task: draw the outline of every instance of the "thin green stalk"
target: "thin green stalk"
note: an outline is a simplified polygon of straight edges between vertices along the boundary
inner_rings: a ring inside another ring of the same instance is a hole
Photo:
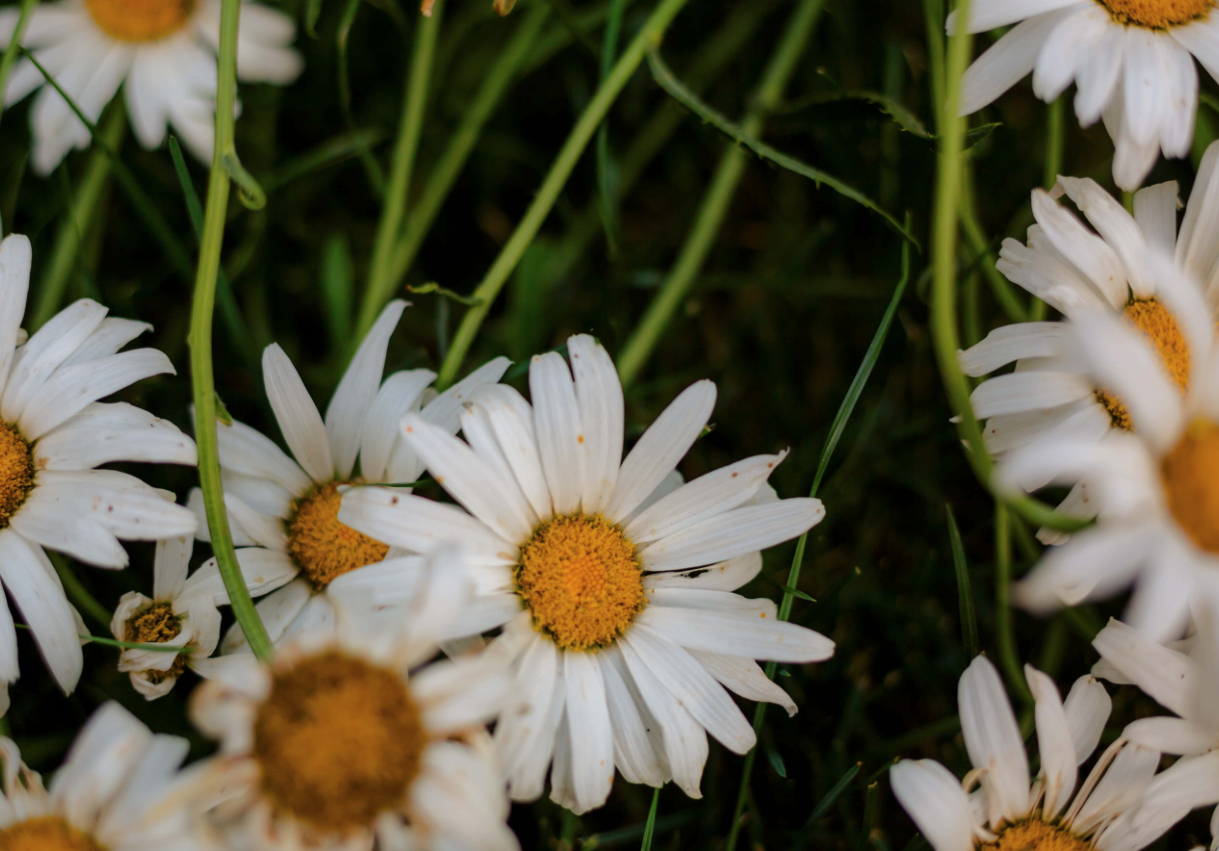
[[[610,149],[608,121],[603,121],[598,130],[596,145],[596,164],[598,184],[598,195],[609,254],[612,258],[617,252],[616,226],[618,193],[616,185],[617,179]],[[622,0],[611,0],[600,55],[600,81],[604,81],[612,71],[617,52],[622,19],[626,3]]]
[[[641,843],[641,851],[650,851],[652,846],[658,808],[660,788],[655,788]]]
[[[484,126],[527,58],[550,15],[550,6],[538,3],[527,13],[489,71],[472,103],[463,112],[462,121],[450,139],[439,161],[429,171],[429,177],[408,215],[402,235],[394,247],[386,292],[375,296],[370,291],[366,298],[375,301],[374,316],[406,275],[435,219],[480,136]]]
[[[405,96],[389,181],[385,191],[383,207],[374,244],[367,286],[357,322],[354,340],[361,340],[372,325],[381,308],[391,297],[397,281],[393,274],[392,266],[395,244],[400,234],[426,107],[437,38],[444,10],[444,0],[438,0],[430,16],[419,21],[405,88]]]
[[[973,203],[973,183],[968,169],[962,169],[962,176],[965,182],[960,198],[960,221],[971,252],[981,259],[979,265],[986,276],[993,294],[1009,319],[1014,322],[1028,321],[1028,315],[1011,282],[997,269],[995,256],[978,220]]]
[[[1048,191],[1052,189],[1062,169],[1064,137],[1064,123],[1063,119],[1065,96],[1061,96],[1048,105],[1046,118],[1047,126],[1046,149],[1043,179],[1043,188]]]
[[[996,584],[996,636],[1000,660],[1008,682],[1009,691],[1014,691],[1023,703],[1031,707],[1033,700],[1028,689],[1016,647],[1010,600],[1011,568],[1011,542],[1008,510],[1001,502],[997,502],[995,510]]]
[[[938,132],[943,133],[942,117],[945,98],[944,44],[944,0],[923,0],[928,49],[929,80],[934,119]]]
[[[451,384],[493,302],[548,215],[575,166],[610,107],[641,62],[648,47],[657,42],[668,25],[689,0],[661,0],[615,65],[613,71],[600,86],[576,123],[526,213],[473,295],[480,302],[466,312],[440,369],[437,385],[441,390]]]
[[[84,174],[75,190],[72,204],[61,223],[57,235],[49,266],[42,279],[34,309],[30,314],[29,325],[31,331],[38,329],[58,311],[76,263],[85,232],[94,221],[94,210],[111,173],[111,156],[108,149],[117,149],[126,130],[126,116],[121,106],[115,105],[108,112],[99,131],[105,147],[95,147],[91,153]]]
[[[619,373],[624,386],[631,384],[652,352],[673,315],[686,297],[720,229],[747,163],[747,153],[738,145],[728,145],[700,207],[694,224],[670,273],[625,345],[618,359]],[[777,105],[805,49],[824,4],[824,0],[803,0],[785,27],[783,37],[771,58],[741,126],[746,135],[756,136],[761,132],[766,115]]]
[[[22,0],[17,23],[0,63],[0,93],[6,92],[9,75],[17,57],[20,53],[20,45],[23,40],[26,29],[29,23],[31,12],[38,3],[38,0]],[[0,118],[3,114],[3,103],[0,99]]]
[[[111,612],[90,593],[71,569],[65,557],[58,553],[51,552],[50,558],[67,596],[77,608],[101,626],[108,628],[111,620]]]
[[[212,359],[212,328],[216,289],[230,186],[230,174],[237,160],[233,142],[236,87],[236,44],[241,0],[222,0],[218,62],[218,82],[215,119],[215,146],[209,181],[191,315],[189,342],[199,473],[212,547],[234,613],[254,654],[264,660],[270,657],[273,647],[251,599],[236,558],[226,511],[218,457],[217,408]]]

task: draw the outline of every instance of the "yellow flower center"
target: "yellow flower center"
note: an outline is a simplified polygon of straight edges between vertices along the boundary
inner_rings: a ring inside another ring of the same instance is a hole
[[[1190,358],[1188,345],[1173,316],[1155,297],[1149,299],[1133,301],[1123,311],[1123,317],[1152,342],[1169,376],[1182,391],[1186,389],[1190,367]],[[1096,396],[1109,412],[1115,427],[1130,431],[1132,426],[1128,410],[1115,396],[1103,389],[1097,389]]]
[[[197,0],[86,0],[86,7],[98,27],[117,40],[128,42],[149,42],[169,36],[182,28],[195,10]]]
[[[1219,555],[1219,425],[1205,420],[1197,420],[1190,424],[1177,444],[1163,460],[1161,472],[1168,504],[1172,514],[1183,530],[1199,548]]]
[[[341,496],[338,492],[339,482],[331,482],[314,488],[295,502],[287,523],[289,554],[318,590],[323,589],[338,577],[360,567],[382,561],[388,552],[388,546],[352,529],[337,520]]]
[[[86,834],[72,827],[59,817],[35,817],[18,823],[0,831],[0,851],[102,851],[101,847]]]
[[[155,644],[164,643],[177,637],[181,631],[180,619],[175,615],[170,605],[166,603],[157,603],[147,609],[132,616],[125,625],[124,640],[131,643],[146,643]],[[185,671],[187,658],[185,654],[179,653],[170,668],[166,670],[149,669],[145,673],[154,684],[179,676]]]
[[[1009,825],[1000,831],[995,842],[978,844],[981,851],[1089,851],[1088,843],[1063,828],[1036,818],[1026,820]]]
[[[270,694],[258,710],[254,725],[253,755],[261,770],[263,789],[275,808],[315,829],[328,833],[342,833],[372,824],[380,813],[400,809],[418,772],[426,741],[420,714],[402,678],[391,671],[333,650],[307,658],[273,677]]]
[[[1184,25],[1196,20],[1205,18],[1215,4],[1215,0],[1099,0],[1116,22],[1125,25],[1132,25],[1153,29],[1166,29],[1170,27]]]
[[[15,425],[0,425],[0,529],[7,527],[12,516],[21,506],[33,488],[35,471],[30,444],[24,438]]]
[[[635,547],[618,526],[599,515],[572,514],[558,517],[540,525],[522,549],[516,572],[518,591],[531,612],[535,628],[547,635],[562,649],[583,651],[609,645],[622,635],[634,617],[646,604],[641,565]]]

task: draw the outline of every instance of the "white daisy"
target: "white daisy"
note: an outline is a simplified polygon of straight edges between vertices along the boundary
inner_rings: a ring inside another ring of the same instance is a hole
[[[198,158],[210,163],[213,145],[221,0],[63,0],[34,7],[22,42],[93,123],[124,83],[126,107],[136,136],[146,148],[156,148],[164,141],[167,123]],[[86,127],[30,60],[23,57],[13,69],[4,100],[6,107],[41,89],[31,110],[32,162],[38,173],[49,174],[72,148],[86,148],[92,140]],[[256,2],[242,2],[237,49],[237,74],[240,81],[289,84],[303,68],[300,55],[289,46],[296,36],[292,17]],[[0,42],[6,45],[12,38],[20,13],[16,6],[0,10]]]
[[[1163,368],[1179,388],[1185,388],[1190,370],[1188,346],[1174,316],[1178,305],[1170,288],[1183,285],[1197,292],[1205,283],[1211,305],[1219,303],[1219,246],[1212,236],[1219,221],[1219,142],[1208,149],[1177,237],[1177,185],[1173,182],[1147,188],[1135,194],[1133,217],[1093,180],[1061,177],[1055,194],[1066,193],[1096,230],[1092,232],[1048,192],[1034,190],[1031,201],[1037,223],[1028,229],[1028,245],[1005,239],[997,269],[1071,320],[1099,311],[1120,317],[1154,344]],[[970,396],[976,416],[987,420],[983,435],[988,451],[998,459],[1018,448],[1066,436],[1082,441],[1101,441],[1113,430],[1130,430],[1131,418],[1120,398],[1091,379],[1069,348],[1070,322],[1021,322],[997,328],[983,341],[957,356],[966,374],[980,377],[1015,362],[1015,371],[983,381]],[[1087,520],[1097,512],[1084,482],[1077,483],[1058,511]],[[1172,254],[1179,272],[1166,279],[1156,271],[1160,266],[1153,253]],[[1066,537],[1045,528],[1038,534],[1045,543],[1061,543]],[[1047,484],[1048,475],[1020,482],[1030,492]]]
[[[202,851],[213,847],[195,817],[192,797],[183,793],[193,783],[192,772],[177,770],[189,751],[189,743],[184,738],[154,734],[119,704],[110,701],[98,708],[81,730],[66,759],[47,789],[40,776],[23,765],[17,744],[7,738],[0,738],[0,754],[3,758],[3,793],[0,797],[0,847],[7,849],[38,849],[42,851],[143,851],[154,848],[176,851]]]
[[[1015,589],[1016,601],[1038,613],[1117,593],[1133,583],[1135,587],[1124,621],[1161,641],[1179,637],[1189,619],[1191,599],[1219,597],[1219,423],[1219,348],[1214,343],[1213,319],[1196,288],[1179,279],[1171,287],[1178,306],[1174,312],[1188,349],[1189,387],[1184,396],[1162,368],[1160,358],[1143,336],[1103,313],[1089,316],[1075,322],[1076,355],[1098,384],[1112,390],[1128,410],[1133,430],[1113,433],[1104,441],[1081,440],[1074,435],[1056,435],[1012,453],[998,469],[999,485],[1009,487],[1032,478],[1045,478],[1062,485],[1085,479],[1098,510],[1098,522],[1046,556]],[[1165,261],[1157,271],[1162,285],[1180,274]]]
[[[1184,815],[1176,806],[1139,802],[1152,780],[1160,757],[1157,751],[1119,739],[1103,753],[1076,793],[1080,767],[1095,750],[1111,710],[1111,700],[1098,681],[1085,675],[1076,681],[1064,702],[1050,677],[1026,664],[1025,677],[1034,697],[1040,771],[1030,784],[1030,768],[1020,730],[994,665],[979,655],[966,670],[959,683],[958,700],[964,741],[973,769],[961,782],[942,764],[931,760],[903,760],[890,770],[894,794],[935,851],[1089,851],[1137,851],[1154,841]]]
[[[1056,100],[1074,80],[1076,84],[1075,111],[1082,126],[1090,126],[1102,117],[1116,148],[1113,164],[1114,181],[1124,190],[1135,190],[1151,169],[1161,149],[1167,157],[1183,157],[1190,151],[1198,99],[1198,77],[1194,59],[1219,80],[1219,11],[1214,0],[976,0],[971,4],[968,27],[974,33],[1017,24],[969,67],[962,81],[960,113],[966,116],[988,105],[1031,71],[1034,93],[1047,103]],[[955,31],[955,12],[948,18],[948,32]]]
[[[220,464],[237,556],[245,572],[288,570],[299,577],[260,603],[258,610],[273,642],[288,638],[303,628],[334,618],[325,591],[333,580],[349,571],[384,560],[391,548],[342,524],[338,519],[340,485],[371,482],[403,483],[416,481],[424,472],[423,462],[399,436],[398,421],[409,411],[451,433],[456,432],[461,404],[477,386],[498,381],[510,362],[498,357],[440,395],[429,388],[436,375],[426,368],[397,372],[382,380],[388,342],[407,303],[398,299],[386,307],[361,344],[334,393],[323,420],[291,361],[278,345],[268,346],[262,360],[267,397],[293,459],[270,439],[240,422],[218,425]],[[248,649],[243,633],[236,625],[222,643],[222,654]],[[194,491],[189,502],[199,515],[198,536],[207,536],[201,491]],[[392,488],[387,493],[407,494],[410,488]]]
[[[515,800],[539,797],[551,762],[552,799],[580,813],[605,803],[616,766],[627,780],[657,786],[672,778],[690,795],[697,798],[709,733],[738,754],[755,745],[754,730],[721,684],[747,698],[777,702],[794,714],[795,704],[758,668],[755,658],[800,664],[826,659],[833,653],[832,641],[808,629],[777,621],[775,603],[730,594],[759,573],[762,549],[793,538],[822,520],[824,509],[817,499],[778,500],[764,482],[784,455],[762,455],[739,462],[679,487],[674,468],[703,431],[714,406],[717,391],[709,380],[693,384],[666,409],[623,460],[624,401],[621,385],[609,355],[592,337],[581,335],[568,340],[571,368],[557,352],[534,357],[529,375],[533,406],[509,386],[497,385],[478,390],[460,416],[466,444],[416,414],[402,418],[404,435],[435,478],[466,510],[393,491],[357,488],[343,495],[341,521],[400,548],[427,553],[447,538],[461,540],[474,567],[480,594],[444,639],[506,627],[488,649],[512,660],[519,695],[495,728],[495,745]],[[377,566],[381,595],[410,576]]]
[[[1182,759],[1158,776],[1143,797],[1157,806],[1176,806],[1182,811],[1219,803],[1219,700],[1219,683],[1213,675],[1219,662],[1219,633],[1216,629],[1213,606],[1198,606],[1196,612],[1197,633],[1167,648],[1126,624],[1113,620],[1092,641],[1102,658],[1093,668],[1094,675],[1118,684],[1133,684],[1179,717],[1158,716],[1141,718],[1128,724],[1122,737],[1169,754],[1182,755]],[[1212,834],[1218,834],[1219,812],[1217,808],[1212,816]],[[1219,835],[1212,840],[1211,849],[1219,847]]]
[[[175,374],[165,354],[150,348],[119,352],[122,347],[151,327],[142,322],[106,317],[107,308],[90,300],[77,301],[58,314],[20,345],[20,327],[27,297],[31,250],[28,238],[14,234],[0,243],[0,579],[24,618],[59,686],[67,693],[75,687],[83,667],[78,619],[43,548],[64,552],[81,562],[107,568],[125,568],[129,559],[119,540],[159,540],[196,531],[195,514],[132,475],[95,467],[120,461],[196,464],[194,442],[171,424],[129,404],[95,401],[156,374]],[[15,626],[8,605],[0,605],[0,689],[18,678]],[[7,707],[5,691],[0,700]]]
[[[192,695],[192,716],[200,730],[220,740],[221,754],[200,778],[201,785],[227,788],[229,798],[216,814],[228,828],[230,849],[369,849],[373,848],[451,851],[518,851],[517,841],[505,823],[509,804],[486,742],[485,723],[497,714],[511,685],[504,661],[489,653],[420,666],[436,652],[436,639],[465,605],[473,588],[459,551],[443,548],[408,571],[409,584],[399,583],[398,605],[379,616],[349,615],[339,598],[335,629],[308,630],[278,649],[268,668],[246,653],[211,660],[210,676]]]
[[[216,606],[228,604],[229,599],[215,559],[210,559],[188,578],[188,571],[193,545],[192,537],[177,537],[158,543],[154,563],[153,598],[149,598],[138,592],[128,592],[120,599],[111,622],[111,631],[115,639],[132,643],[161,644],[182,649],[181,653],[131,648],[121,651],[118,665],[119,671],[128,672],[134,689],[150,700],[166,695],[187,667],[211,655],[219,642],[221,616]],[[291,580],[296,571],[278,562],[261,561],[248,557],[241,563],[245,583],[252,596],[266,594]]]

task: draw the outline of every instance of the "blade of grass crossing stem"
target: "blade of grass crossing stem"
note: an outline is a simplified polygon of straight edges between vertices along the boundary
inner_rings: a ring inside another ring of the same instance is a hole
[[[22,0],[18,18],[13,32],[10,37],[8,46],[4,52],[3,59],[0,59],[0,93],[7,92],[7,83],[13,66],[20,51],[19,46],[23,39],[30,20],[32,10],[38,4],[38,0]],[[0,99],[0,118],[4,110],[3,101]]]
[[[652,846],[658,808],[660,788],[656,788],[654,791],[640,847],[642,851],[650,851]]]
[[[380,310],[380,298],[389,299],[394,285],[392,263],[395,246],[400,235],[427,103],[437,41],[445,6],[444,0],[437,0],[430,16],[418,21],[412,57],[404,87],[404,96],[397,138],[394,149],[390,176],[387,184],[370,263],[368,282],[352,342],[362,339],[374,322]]]
[[[811,492],[815,496],[840,438],[875,366],[909,281],[910,273],[910,243],[905,242],[902,250],[901,275],[890,301],[861,364],[833,421],[818,463]],[[907,215],[907,224],[911,223],[911,216]]]
[[[616,218],[618,191],[617,165],[612,159],[609,144],[608,120],[604,120],[599,128],[597,138],[597,161],[598,195],[602,221],[611,258],[616,255]],[[603,83],[612,70],[617,51],[620,30],[626,0],[611,0],[600,57],[600,78]]]
[[[482,133],[483,128],[510,84],[518,79],[522,65],[528,58],[550,16],[550,7],[539,3],[526,13],[508,43],[499,53],[473,101],[463,112],[460,125],[450,138],[440,159],[428,169],[428,178],[407,215],[402,234],[395,247],[389,276],[382,292],[369,292],[365,297],[377,305],[373,313],[378,312],[401,282],[414,260],[442,205],[449,194]]]
[[[681,250],[657,294],[619,354],[618,363],[619,374],[624,387],[633,383],[672,318],[685,299],[718,234],[746,167],[746,155],[740,147],[730,144],[724,151]],[[763,128],[766,114],[778,104],[799,61],[806,56],[806,47],[826,0],[802,0],[787,21],[778,45],[772,53],[741,126],[751,136],[757,136]]]
[[[823,183],[841,194],[878,214],[897,232],[918,245],[917,238],[891,214],[861,192],[832,176],[772,147],[756,138],[756,132],[751,132],[743,126],[736,124],[701,100],[683,83],[678,79],[663,61],[657,49],[653,48],[648,51],[649,67],[656,82],[671,96],[689,109],[702,120],[724,133],[759,157],[814,181],[818,188]]]
[[[817,472],[809,495],[815,497],[830,459],[874,368],[909,280],[911,243],[902,242],[902,273],[891,300],[833,422],[819,461]],[[729,837],[726,847],[727,851],[735,851],[745,804],[748,797],[750,780],[757,748],[746,755]],[[789,591],[797,588],[808,537],[807,532],[799,538],[778,614],[779,620],[788,620],[795,596]],[[755,734],[760,732],[768,705],[760,702],[755,709],[753,725]],[[768,662],[765,669],[767,677],[773,679],[777,666],[774,662]]]
[[[189,343],[199,475],[212,547],[234,613],[254,654],[260,659],[267,660],[274,649],[252,601],[237,561],[226,510],[218,456],[217,410],[212,358],[212,321],[230,188],[229,177],[222,159],[233,144],[236,85],[236,43],[241,0],[222,0],[217,68],[218,78],[215,119],[215,142],[200,244],[199,260],[191,312]]]
[[[967,656],[971,660],[978,655],[979,647],[977,621],[971,586],[969,570],[960,533],[951,505],[945,505],[951,552],[958,590],[962,637]]]
[[[453,382],[482,323],[500,291],[548,215],[577,163],[608,110],[640,64],[649,45],[658,41],[670,22],[689,0],[661,0],[615,64],[612,72],[599,87],[573,128],[527,211],[473,295],[482,302],[466,312],[440,369],[436,387],[442,391]]]

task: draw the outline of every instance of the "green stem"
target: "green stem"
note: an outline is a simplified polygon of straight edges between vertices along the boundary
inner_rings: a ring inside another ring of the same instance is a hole
[[[923,0],[928,51],[929,81],[934,119],[938,132],[943,133],[942,115],[945,96],[944,46],[944,0]]]
[[[456,376],[475,337],[493,302],[546,218],[597,128],[622,89],[640,64],[649,45],[657,43],[668,25],[689,0],[662,0],[615,64],[612,73],[602,83],[576,123],[522,220],[473,294],[480,302],[466,312],[440,369],[437,388],[446,388]]]
[[[642,319],[630,336],[618,358],[619,373],[624,386],[631,384],[652,352],[673,315],[686,297],[720,229],[747,163],[747,153],[739,146],[730,143],[726,148],[710,186],[702,201],[694,224],[670,273]],[[761,132],[766,115],[777,105],[798,62],[804,55],[805,47],[824,4],[824,0],[803,0],[785,27],[783,38],[772,56],[741,126],[746,135],[756,136]]]
[[[1045,162],[1043,180],[1043,188],[1048,191],[1052,189],[1062,169],[1064,137],[1064,124],[1063,119],[1065,96],[1061,96],[1047,106],[1047,132]]]
[[[1016,646],[1011,610],[1010,594],[1011,572],[1011,542],[1008,510],[1002,503],[996,503],[995,519],[996,573],[995,580],[996,628],[999,656],[1007,678],[1009,690],[1014,691],[1025,704],[1031,706],[1033,701],[1026,682]]]
[[[57,553],[49,552],[51,561],[68,597],[79,610],[103,627],[108,628],[111,620],[111,612],[94,597],[84,586],[69,566],[65,557]]]
[[[654,833],[658,809],[658,805],[660,792],[659,786],[654,791],[647,818],[641,843],[640,851],[650,851],[653,843]]]
[[[230,185],[225,159],[237,160],[233,142],[236,87],[236,44],[241,0],[222,0],[218,62],[218,82],[215,119],[215,146],[209,181],[193,300],[189,339],[196,440],[198,447],[199,473],[212,547],[235,615],[254,654],[265,661],[272,655],[273,647],[251,599],[235,555],[225,504],[218,457],[217,410],[212,357],[212,331],[215,297]]]
[[[31,12],[38,3],[38,0],[22,0],[20,11],[16,26],[12,36],[0,62],[0,95],[6,92],[8,79],[12,68],[20,52],[19,46],[22,41],[29,22]],[[0,97],[0,118],[3,113],[3,97]]]
[[[111,172],[111,155],[108,149],[117,149],[126,129],[126,117],[121,105],[116,105],[108,111],[100,132],[105,147],[95,147],[91,153],[84,174],[75,190],[71,206],[59,227],[49,266],[41,282],[36,303],[30,315],[29,326],[31,331],[37,330],[58,311],[77,260],[84,236],[94,217],[93,213]]]
[[[971,251],[977,257],[981,258],[979,265],[986,277],[996,299],[1010,320],[1014,322],[1022,322],[1028,319],[1027,312],[1017,296],[1014,287],[997,268],[996,259],[991,249],[990,242],[984,233],[976,215],[973,202],[973,184],[972,177],[967,169],[962,169],[962,178],[965,182],[960,198],[960,221]]]
[[[471,104],[464,110],[462,120],[438,162],[429,171],[429,177],[406,219],[404,231],[394,247],[385,292],[373,294],[371,287],[365,298],[374,305],[370,310],[374,317],[391,293],[398,287],[414,260],[441,207],[480,137],[485,124],[527,58],[550,14],[549,6],[537,4],[525,16],[508,44],[500,53]]]
[[[394,150],[391,173],[384,197],[384,202],[371,260],[368,285],[358,318],[354,340],[361,340],[372,325],[381,308],[391,297],[398,279],[393,274],[394,246],[400,234],[426,107],[436,44],[444,9],[444,0],[438,0],[430,17],[422,18],[418,25],[412,57],[405,86],[405,96],[397,141]]]

